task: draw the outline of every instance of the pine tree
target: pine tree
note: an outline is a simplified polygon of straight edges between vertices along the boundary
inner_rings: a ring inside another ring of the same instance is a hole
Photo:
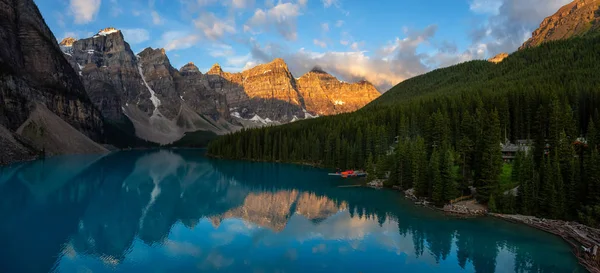
[[[498,113],[494,110],[489,116],[488,122],[484,123],[483,136],[482,143],[480,147],[481,151],[480,168],[476,183],[477,189],[477,198],[480,202],[487,203],[489,196],[497,190],[499,184],[499,180],[501,172],[502,162],[502,157],[500,143],[500,133]]]
[[[375,165],[372,154],[369,154],[368,157],[366,165],[367,167],[367,182],[370,182],[376,179],[377,179],[376,174]]]
[[[444,191],[443,198],[445,203],[457,197],[458,197],[459,193],[455,168],[454,161],[454,156],[452,150],[447,150],[442,157],[441,164],[441,174],[443,183]]]
[[[440,154],[437,149],[434,149],[430,159],[428,172],[429,174],[429,180],[432,185],[432,195],[431,193],[432,200],[436,205],[440,206],[444,204],[444,187],[442,177],[440,170]]]
[[[415,190],[415,194],[420,197],[428,197],[429,185],[427,181],[427,165],[428,165],[425,142],[423,138],[418,137],[414,144],[412,162],[412,174],[413,186]]]

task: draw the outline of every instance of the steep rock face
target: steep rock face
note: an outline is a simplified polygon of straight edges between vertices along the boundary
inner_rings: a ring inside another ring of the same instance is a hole
[[[12,131],[20,127],[28,118],[34,108],[34,103],[41,103],[52,112],[78,130],[96,140],[101,140],[103,123],[101,114],[93,105],[86,94],[84,87],[76,73],[64,57],[54,36],[45,23],[37,7],[32,0],[0,0],[0,124]]]
[[[361,108],[381,95],[372,84],[366,81],[351,84],[341,81],[317,67],[312,70],[298,79],[299,92],[304,99],[308,111],[321,115],[331,115],[355,111]]]
[[[226,120],[230,120],[229,106],[225,95],[219,93],[215,90],[211,88],[207,79],[193,63],[188,63],[180,69],[180,75],[182,76],[176,78],[175,84],[181,95],[181,99],[187,103],[193,110],[201,114],[209,117],[216,121],[223,119]]]
[[[90,38],[78,40],[72,44],[71,52],[66,54],[69,58],[74,69],[78,70],[82,78],[89,96],[93,103],[101,110],[104,117],[112,121],[119,122],[125,118],[121,107],[127,103],[135,103],[143,112],[152,113],[154,107],[150,99],[150,92],[143,92],[145,88],[140,73],[136,56],[132,52],[129,45],[124,40],[122,33],[117,30],[109,29],[109,31],[102,30],[96,35]]]
[[[137,136],[145,140],[163,144],[171,143],[181,138],[186,132],[202,130],[208,130],[220,134],[228,132],[219,125],[225,122],[221,119],[224,112],[228,116],[226,99],[213,90],[206,90],[207,83],[192,73],[181,73],[172,66],[163,49],[148,48],[135,55],[119,30],[112,28],[100,30],[94,37],[74,41],[69,48],[70,40],[63,41],[63,50],[74,69],[78,70],[86,86],[86,90],[94,103],[102,112],[105,117],[114,122],[123,122],[125,118],[132,121]]]
[[[600,0],[576,0],[561,8],[557,13],[544,19],[539,28],[533,32],[532,37],[519,48],[523,49],[537,46],[545,42],[550,41],[565,39],[576,36],[585,34],[592,30],[597,30],[600,26],[600,22],[598,19],[600,16],[599,6]]]
[[[159,109],[161,114],[168,119],[174,119],[177,115],[181,102],[180,94],[175,87],[174,78],[179,76],[179,72],[172,67],[164,49],[157,49],[147,48],[138,54],[140,66],[142,69],[144,78],[149,87],[154,91],[160,102],[158,109]]]
[[[221,68],[218,64],[214,66],[207,72],[207,76],[210,87],[225,95],[235,116],[239,116],[243,118],[250,119],[256,116],[265,119],[284,122],[291,121],[294,116],[303,116],[304,102],[297,89],[295,80],[284,61],[276,58],[273,62],[257,66],[251,69],[238,73],[231,73],[223,72]]]
[[[496,64],[501,63],[505,59],[509,57],[509,54],[507,53],[501,53],[488,60],[488,61]]]

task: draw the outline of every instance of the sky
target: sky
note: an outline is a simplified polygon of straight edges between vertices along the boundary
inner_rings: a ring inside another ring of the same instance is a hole
[[[572,0],[399,0],[136,0],[34,0],[58,41],[66,37],[83,38],[91,37],[101,29],[111,26],[121,30],[135,54],[148,47],[165,49],[173,66],[179,68],[189,62],[195,63],[203,73],[218,62],[224,71],[236,72],[283,57],[294,77],[299,77],[317,66],[345,81],[352,82],[368,80],[382,92],[407,79],[435,69],[475,59],[486,59],[502,52],[512,53],[528,38],[545,18]]]

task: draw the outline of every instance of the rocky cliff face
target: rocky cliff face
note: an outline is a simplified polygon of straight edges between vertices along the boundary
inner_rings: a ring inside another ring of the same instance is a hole
[[[290,122],[294,117],[304,117],[303,109],[304,103],[296,87],[296,83],[285,62],[281,59],[277,59],[270,63],[261,65],[239,73],[231,73],[223,72],[220,66],[216,63],[207,73],[207,79],[211,88],[226,96],[232,115],[239,118],[283,122]]]
[[[126,43],[121,32],[113,28],[107,28],[90,38],[78,40],[72,43],[71,47],[67,46],[73,39],[63,41],[65,54],[74,68],[78,69],[85,84],[87,93],[106,118],[114,122],[121,122],[127,118],[132,122],[137,136],[145,140],[163,144],[171,143],[179,139],[187,132],[206,130],[221,134],[229,131],[220,126],[227,123],[223,118],[224,113],[229,117],[225,98],[207,87],[201,73],[195,73],[188,71],[181,73],[172,66],[164,50],[148,48],[136,55],[132,52],[128,43]]]
[[[321,115],[331,115],[355,111],[361,108],[381,95],[371,83],[364,81],[352,84],[341,81],[317,67],[312,70],[298,79],[299,92],[304,99],[307,111]]]
[[[561,8],[558,12],[553,15],[548,17],[543,21],[538,29],[533,32],[532,37],[519,48],[522,49],[538,46],[544,42],[565,39],[576,36],[585,34],[593,30],[597,30],[600,26],[600,12],[599,8],[600,4],[600,0],[576,0]]]
[[[45,23],[37,7],[32,0],[0,0],[0,125],[13,132],[23,124],[34,110],[36,103],[44,105],[48,110],[73,127],[94,140],[102,139],[103,122],[101,114],[92,104],[85,91],[84,87],[76,73],[64,57],[54,36]]]
[[[500,53],[492,58],[488,59],[488,61],[496,64],[500,63],[510,56],[509,55],[508,53]]]
[[[144,86],[139,70],[137,59],[124,39],[120,31],[112,29],[107,29],[101,31],[93,37],[74,41],[65,53],[74,69],[81,75],[88,95],[94,104],[101,110],[104,117],[110,121],[121,122],[125,118],[122,108],[126,103],[133,102],[144,112],[151,113],[154,109],[148,92],[143,92]],[[72,39],[67,38],[60,43],[68,45]]]
[[[211,88],[207,79],[193,63],[188,63],[179,70],[180,77],[177,77],[175,82],[178,90],[181,94],[182,100],[186,101],[192,108],[195,111],[211,118],[216,121],[221,120],[231,121],[231,117],[229,113],[229,107],[226,96]]]
[[[283,60],[279,59],[239,73],[225,73],[217,63],[204,75],[192,62],[178,70],[172,67],[164,49],[147,48],[135,56],[119,30],[107,28],[90,38],[78,40],[68,38],[61,42],[66,57],[83,78],[88,95],[107,119],[118,122],[126,117],[133,122],[137,137],[162,144],[172,143],[182,137],[185,132],[206,130],[221,134],[242,128],[284,123],[318,115],[327,115],[355,111],[377,97],[379,93],[370,83],[364,82],[353,84],[344,83],[323,72],[311,72],[297,81]]]
[[[231,108],[232,115],[246,119],[258,119],[284,123],[303,118],[308,118],[318,115],[330,115],[355,111],[380,96],[380,94],[373,85],[365,81],[353,84],[342,82],[318,68],[313,70],[299,78],[295,79],[282,59],[275,59],[273,62],[255,67],[240,73],[231,73],[223,72],[218,64],[213,66],[207,73],[210,86],[226,96]]]

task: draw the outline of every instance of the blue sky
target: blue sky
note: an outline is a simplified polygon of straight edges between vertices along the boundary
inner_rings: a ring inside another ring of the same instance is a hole
[[[354,0],[34,0],[39,7],[47,23],[59,41],[68,36],[79,38],[91,37],[100,29],[110,26],[120,29],[136,53],[147,47],[165,48],[174,67],[178,68],[192,61],[204,72],[217,62],[227,71],[236,72],[279,57],[286,61],[292,73],[298,77],[317,65],[343,80],[351,82],[366,79],[373,83],[383,92],[392,86],[406,79],[434,69],[474,59],[484,59],[501,52],[513,52],[546,17],[571,0],[382,0],[376,1]]]

